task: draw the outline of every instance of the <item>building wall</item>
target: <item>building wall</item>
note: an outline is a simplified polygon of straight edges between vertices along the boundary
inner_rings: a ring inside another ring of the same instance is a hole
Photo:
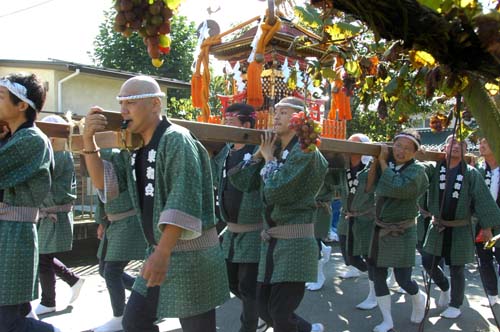
[[[50,112],[55,112],[57,104],[57,98],[55,94],[55,88],[53,83],[55,79],[55,74],[54,70],[48,69],[38,69],[18,67],[8,67],[0,66],[0,77],[8,75],[12,73],[20,72],[24,72],[33,73],[40,77],[41,80],[46,84],[46,88],[48,88],[48,92],[45,104],[44,109]]]
[[[101,107],[106,110],[115,111],[119,111],[119,105],[116,97],[124,80],[115,78],[84,73],[79,74],[62,83],[61,91],[58,91],[58,82],[66,77],[73,74],[73,71],[67,71],[48,69],[13,67],[0,66],[0,76],[4,76],[16,72],[31,72],[36,74],[45,82],[48,88],[48,92],[45,105],[42,114],[39,115],[39,119],[50,113],[60,113],[64,114],[68,111],[71,111],[73,115],[80,117],[85,116],[91,107],[96,105]],[[62,93],[62,101],[61,110],[58,109],[58,93]],[[162,91],[166,93],[168,89],[162,85]]]

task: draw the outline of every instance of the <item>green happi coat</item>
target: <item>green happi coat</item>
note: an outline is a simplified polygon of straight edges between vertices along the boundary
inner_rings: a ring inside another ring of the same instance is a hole
[[[455,220],[470,220],[472,211],[470,206],[474,206],[474,211],[481,228],[497,227],[500,226],[500,211],[479,171],[472,166],[464,164],[465,168],[463,178],[455,214]],[[463,265],[474,261],[474,239],[472,234],[474,225],[470,225],[461,227],[453,227],[452,230],[450,260],[451,265]],[[440,169],[440,165],[434,166],[427,164],[427,170],[430,178],[429,197],[429,210],[433,216],[440,216],[439,187]],[[439,233],[435,226],[430,224],[424,246],[424,251],[436,256],[441,256],[443,251],[443,236],[444,232]]]
[[[4,190],[2,202],[10,206],[38,208],[50,189],[51,183],[51,177],[50,170],[53,158],[48,138],[36,127],[18,129],[7,143],[0,148],[0,190]],[[35,220],[22,222],[5,220],[0,217],[0,306],[25,303],[38,298],[37,272],[38,268],[38,241]]]
[[[95,216],[95,221],[100,224],[103,224],[105,228],[103,238],[100,242],[97,254],[97,257],[105,261],[119,261],[140,260],[144,259],[146,246],[146,241],[143,235],[139,215],[129,216],[119,220],[111,222],[107,219],[107,214],[120,214],[134,209],[133,207],[128,190],[122,190],[116,198],[105,204],[98,200]],[[128,161],[128,151],[121,151],[121,158],[116,158],[116,162],[124,162]],[[101,151],[101,157],[105,160],[109,160],[111,151]],[[114,148],[114,154],[120,151]]]
[[[207,152],[200,142],[193,138],[188,130],[172,123],[162,135],[156,151],[153,223],[156,225],[154,233],[157,244],[161,236],[161,224],[167,222],[183,228],[181,240],[193,239],[201,235],[201,230],[206,231],[215,226],[214,206],[212,176],[210,162]],[[219,244],[211,248],[193,251],[172,251],[166,279],[161,286],[157,314],[159,318],[168,317],[188,317],[206,312],[225,302],[229,297],[226,268]],[[136,182],[130,164],[130,158],[127,153],[125,162],[112,161],[118,180],[120,192],[129,191],[133,207],[141,215]],[[147,291],[146,280],[138,275],[133,289],[145,296]],[[188,225],[183,222],[187,219],[193,224]]]
[[[269,219],[265,218],[266,210],[270,213],[270,218],[276,225],[299,224],[314,224],[316,211],[316,196],[324,180],[328,163],[318,150],[306,153],[301,150],[299,144],[295,143],[286,158],[286,162],[269,177],[265,185],[259,173],[263,166],[264,162],[252,163],[244,168],[244,165],[230,174],[230,180],[236,188],[245,191],[260,189],[264,207],[265,228],[268,228]],[[269,242],[263,241],[261,246],[258,281],[269,284],[285,282],[300,282],[315,281],[317,276],[317,267],[318,249],[316,241],[312,235],[310,238],[287,239],[277,239],[274,248],[270,248]]]
[[[47,216],[40,219],[38,226],[39,254],[48,254],[69,251],[72,249],[73,235],[73,211],[59,212],[53,214],[52,218]],[[72,205],[76,197],[76,182],[73,158],[71,153],[67,151],[56,151],[54,154],[55,165],[53,173],[52,184],[51,190],[43,202],[41,208],[49,208],[68,205]]]
[[[348,208],[348,203],[349,189],[346,176],[346,169],[342,168],[340,169],[334,169],[336,181],[341,184],[340,191],[342,206],[339,218],[339,225],[342,224],[343,229],[341,234],[347,236],[346,247],[352,240],[352,256],[367,256],[369,251],[370,242],[372,237],[374,214],[367,214],[352,218],[352,235],[349,231],[348,217],[346,218],[345,212]],[[374,197],[375,183],[369,192],[366,192],[366,189],[370,164],[367,164],[358,174],[358,185],[350,206],[350,212],[364,212],[374,208]]]
[[[228,230],[225,231],[222,246],[223,251],[226,259],[231,259],[231,262],[238,263],[255,263],[259,262],[261,241],[260,231],[255,231],[243,233],[235,234]],[[261,198],[258,190],[248,192],[244,192],[242,198],[238,215],[238,224],[263,224],[262,211],[263,206]],[[227,159],[231,149],[230,145],[226,144],[222,150],[212,159],[213,173],[213,178],[218,190],[223,190],[225,183],[229,179],[223,177],[224,165],[226,159]],[[222,207],[223,202],[219,201],[220,209],[220,214],[222,221],[227,222],[227,217],[225,211]],[[231,244],[233,242],[232,251],[230,254]]]
[[[380,212],[378,216],[384,223],[396,223],[416,218],[418,213],[417,203],[420,196],[427,190],[429,182],[423,166],[418,163],[412,163],[398,173],[388,167],[383,171],[378,181],[375,192],[376,200],[383,199],[382,204],[377,201],[377,208]],[[417,236],[416,231],[416,225],[404,230],[402,235],[397,236],[387,235],[382,237],[378,236],[378,249],[373,247],[373,242],[377,232],[373,233],[369,256],[374,259],[377,267],[411,267],[415,265],[415,252]]]

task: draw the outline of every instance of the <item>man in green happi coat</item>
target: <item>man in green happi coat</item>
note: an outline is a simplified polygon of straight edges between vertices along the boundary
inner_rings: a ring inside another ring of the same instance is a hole
[[[212,174],[208,153],[198,140],[185,128],[172,124],[161,113],[161,99],[164,95],[155,79],[145,76],[137,76],[128,80],[123,84],[118,97],[124,122],[130,132],[140,134],[144,143],[144,147],[133,151],[127,158],[129,163],[101,161],[94,139],[95,132],[105,128],[107,121],[99,107],[92,108],[87,116],[84,134],[84,153],[89,173],[105,204],[125,190],[129,191],[134,209],[141,218],[142,229],[149,246],[148,254],[140,275],[136,280],[123,317],[123,327],[125,332],[158,332],[158,327],[154,324],[160,317],[179,317],[184,332],[216,332],[215,309],[229,298],[226,270],[215,227]]]
[[[274,137],[269,131],[264,135],[259,149],[250,160],[244,162],[230,173],[230,180],[234,186],[242,191],[260,190],[264,209],[265,230],[262,234],[263,240],[260,255],[257,294],[259,316],[272,326],[275,332],[287,332],[291,331],[310,332],[325,331],[322,324],[311,324],[294,313],[303,298],[307,281],[315,281],[317,272],[317,246],[314,236],[314,226],[316,207],[316,196],[323,182],[327,169],[327,162],[318,150],[303,152],[294,131],[289,126],[293,114],[306,109],[303,101],[294,97],[286,97],[276,104],[276,113],[274,119]],[[276,148],[275,141],[280,138],[280,146]]]
[[[415,264],[416,232],[416,219],[418,212],[417,203],[420,196],[428,189],[428,179],[423,166],[415,162],[415,155],[420,147],[420,136],[415,130],[405,130],[395,136],[391,155],[386,145],[381,145],[380,154],[376,160],[380,168],[381,173],[375,191],[376,204],[375,221],[369,253],[370,264],[373,268],[374,287],[378,305],[383,317],[382,323],[374,327],[373,332],[387,332],[394,328],[391,311],[391,299],[386,281],[388,268],[392,266],[397,283],[411,296],[413,309],[410,320],[414,323],[419,323],[424,319],[426,298],[425,293],[419,289],[416,281],[412,279],[412,268]]]
[[[99,260],[99,273],[105,280],[110,298],[113,316],[109,321],[93,329],[94,332],[111,332],[123,330],[122,322],[125,305],[125,289],[131,291],[136,278],[123,271],[130,260],[142,260],[145,254],[146,242],[143,236],[139,218],[131,203],[129,192],[126,190],[119,193],[118,197],[104,204],[98,199],[95,216],[95,220],[98,224],[97,235],[100,240],[97,256]],[[110,160],[111,156],[118,156],[120,151],[116,149],[101,151],[101,159]],[[115,162],[127,162],[128,151],[122,151],[123,156],[116,158]]]
[[[0,120],[8,124],[0,129],[0,138],[3,142],[0,148],[0,316],[0,331],[43,332],[60,331],[51,325],[25,316],[31,312],[30,301],[38,297],[37,271],[38,267],[38,239],[36,225],[39,215],[39,209],[51,185],[54,159],[49,139],[34,125],[37,114],[43,107],[46,94],[42,81],[33,74],[12,74],[0,79]]]
[[[353,268],[347,271],[347,275],[343,275],[344,278],[350,277],[355,270],[358,276],[360,271],[364,272],[368,270],[369,282],[369,292],[368,297],[364,301],[357,305],[358,309],[367,310],[375,308],[377,304],[374,288],[373,279],[373,272],[366,260],[368,256],[370,242],[372,234],[375,209],[374,194],[375,183],[368,184],[368,179],[374,179],[375,177],[368,177],[369,171],[376,172],[376,167],[371,168],[371,157],[354,154],[348,156],[347,167],[334,168],[336,181],[340,184],[340,195],[342,200],[342,204],[340,220],[345,226],[345,236],[341,236],[340,241],[343,256],[346,263],[346,265]],[[349,137],[348,141],[369,143],[370,139],[366,135],[358,133]]]
[[[476,169],[463,161],[463,157],[467,149],[467,143],[456,139],[454,135],[450,135],[445,142],[446,159],[435,166],[428,164],[428,173],[430,181],[428,204],[432,218],[424,244],[422,262],[427,272],[441,290],[438,306],[449,307],[441,313],[442,317],[452,319],[461,315],[460,307],[463,303],[465,287],[464,265],[474,261],[474,241],[473,230],[470,218],[472,214],[476,216],[483,234],[483,241],[488,241],[492,236],[492,227],[500,226],[500,211],[481,175]],[[450,268],[451,285],[438,264],[442,257]]]
[[[228,179],[228,172],[242,162],[251,158],[256,149],[255,145],[233,144],[228,144],[212,159],[213,163],[214,183],[216,184],[220,216],[227,226],[222,245],[227,267],[229,288],[242,302],[242,312],[240,316],[241,325],[240,332],[255,332],[258,324],[258,317],[256,297],[256,288],[260,250],[260,233],[263,229],[262,204],[259,191],[242,192],[234,187]],[[255,111],[251,105],[236,103],[229,106],[225,112],[225,125],[243,128],[255,128]]]
[[[498,281],[497,276],[498,270],[496,271],[494,264],[494,258],[499,265],[500,263],[500,249],[498,246],[488,249],[484,249],[485,240],[479,224],[476,224],[476,230],[477,234],[476,239],[476,249],[480,264],[479,268],[486,291],[489,304],[492,306],[499,303],[498,290]],[[478,168],[494,200],[495,200],[500,209],[500,168],[486,138],[481,138],[479,147],[480,153],[485,160]],[[493,231],[493,235],[498,235],[498,226]]]
[[[56,311],[56,276],[70,286],[71,290],[70,304],[77,300],[85,280],[68,268],[56,257],[58,253],[71,251],[73,240],[73,204],[76,197],[76,180],[72,152],[66,151],[67,145],[67,138],[50,138],[54,151],[55,165],[51,190],[46,197],[40,210],[40,219],[38,225],[39,249],[39,277],[42,291],[40,304],[35,308],[35,315],[41,315]],[[62,124],[68,124],[62,117],[55,115],[50,115],[42,119],[42,122]]]

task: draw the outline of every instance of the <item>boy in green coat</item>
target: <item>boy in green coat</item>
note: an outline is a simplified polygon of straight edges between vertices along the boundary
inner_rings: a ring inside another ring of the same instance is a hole
[[[255,332],[258,324],[258,315],[256,297],[256,289],[261,240],[260,235],[263,228],[262,209],[262,202],[258,190],[243,192],[234,187],[228,179],[229,171],[242,162],[251,158],[256,149],[256,145],[234,144],[227,144],[213,159],[214,182],[216,185],[221,220],[226,223],[227,227],[222,244],[224,254],[226,261],[230,289],[242,302],[242,312],[240,316],[241,325],[240,332]],[[251,105],[236,103],[229,106],[225,111],[226,125],[244,128],[253,128],[255,124],[255,111]]]
[[[0,138],[4,142],[0,149],[0,302],[0,331],[45,332],[60,331],[51,325],[31,318],[25,318],[31,311],[30,301],[38,298],[38,283],[37,279],[38,261],[38,240],[36,226],[39,216],[39,209],[51,185],[54,159],[49,139],[34,125],[37,114],[43,107],[46,94],[42,81],[34,74],[12,74],[0,79],[0,120],[7,123],[7,128],[1,129]]]
[[[250,160],[243,163],[229,175],[234,186],[242,191],[260,190],[264,209],[265,230],[262,235],[263,239],[260,255],[257,294],[260,317],[273,327],[275,332],[299,331],[304,332],[320,332],[325,330],[322,324],[311,324],[294,313],[303,298],[305,290],[305,282],[315,281],[317,273],[317,246],[314,236],[314,225],[316,209],[316,196],[323,182],[327,169],[327,162],[318,150],[307,152],[302,151],[294,130],[288,127],[294,113],[305,110],[304,101],[294,97],[286,97],[276,104],[276,113],[274,119],[274,137],[269,131],[264,135],[259,149]],[[275,144],[278,137],[281,144],[278,149]]]
[[[386,145],[381,145],[381,150],[377,160],[381,171],[375,191],[376,203],[375,220],[369,255],[370,264],[373,268],[374,287],[377,298],[378,305],[383,317],[383,322],[374,328],[373,332],[389,332],[393,327],[393,323],[391,311],[391,299],[386,281],[388,268],[392,266],[397,283],[411,296],[413,308],[410,321],[414,323],[419,323],[424,319],[426,298],[425,293],[419,289],[418,285],[412,278],[412,269],[415,263],[417,202],[420,196],[428,189],[428,179],[423,166],[415,162],[415,155],[420,147],[420,138],[418,132],[410,129],[397,134],[394,138],[393,150],[391,155]]]
[[[73,205],[76,198],[76,180],[72,152],[66,151],[67,139],[61,138],[50,138],[54,150],[55,166],[53,174],[53,182],[50,192],[45,199],[40,210],[40,219],[38,224],[39,248],[39,277],[42,291],[40,304],[35,309],[35,314],[41,315],[56,311],[56,275],[71,287],[70,304],[74,302],[78,297],[85,280],[69,269],[56,257],[58,253],[71,251],[73,240]],[[62,124],[68,124],[61,116],[51,115],[42,119],[43,122]]]

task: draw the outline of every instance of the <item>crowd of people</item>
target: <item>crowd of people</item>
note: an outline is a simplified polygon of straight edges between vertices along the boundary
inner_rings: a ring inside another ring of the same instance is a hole
[[[342,255],[349,270],[341,276],[347,278],[368,272],[368,295],[355,307],[364,311],[379,308],[383,320],[372,331],[387,332],[394,328],[388,282],[392,274],[400,288],[411,297],[412,309],[410,321],[418,324],[425,319],[428,294],[418,286],[412,275],[418,250],[427,274],[441,290],[436,304],[444,308],[440,315],[451,320],[460,316],[465,290],[464,265],[472,262],[477,251],[489,305],[499,302],[494,259],[500,259],[497,251],[483,248],[500,227],[499,167],[485,138],[480,141],[480,151],[485,161],[475,166],[465,161],[466,143],[451,135],[444,143],[445,158],[439,162],[415,161],[422,142],[417,131],[408,129],[394,136],[392,147],[380,143],[380,154],[374,157],[351,154],[326,158],[318,149],[304,152],[289,122],[295,113],[308,110],[304,101],[295,97],[286,97],[276,104],[273,130],[263,133],[259,146],[229,142],[213,156],[188,129],[174,124],[163,114],[162,93],[157,82],[149,76],[135,76],[123,84],[117,97],[127,130],[141,136],[144,145],[137,150],[99,149],[94,134],[105,129],[107,120],[100,107],[93,107],[86,116],[82,152],[90,178],[98,191],[99,203],[97,207],[99,272],[107,285],[113,317],[93,332],[158,332],[157,320],[167,317],[177,317],[184,332],[216,332],[215,308],[228,300],[230,291],[242,302],[239,332],[262,332],[272,327],[275,332],[318,332],[335,330],[320,323],[312,323],[295,313],[306,292],[321,289],[325,281],[323,270],[332,250],[323,240],[331,236],[332,206],[341,205],[337,234]],[[34,123],[45,102],[45,88],[34,74],[13,74],[0,79],[0,119],[9,125],[0,129],[0,312],[0,331],[57,332],[58,328],[39,320],[37,316],[56,311],[55,281],[57,276],[71,287],[71,303],[80,293],[85,281],[57,259],[57,253],[72,250],[72,206],[76,196],[73,160],[65,139],[47,138]],[[233,104],[226,109],[225,125],[246,128],[255,128],[255,110],[248,104]],[[125,269],[130,260],[143,260],[139,276],[130,275]],[[370,142],[368,135],[357,133],[348,138],[353,142]],[[42,289],[40,304],[32,310],[30,302],[38,297],[39,281]],[[59,116],[49,116],[45,122],[65,123]],[[449,265],[449,279],[444,272],[444,264]],[[224,231],[216,226],[218,220],[224,224]],[[126,290],[131,292],[127,302]]]

